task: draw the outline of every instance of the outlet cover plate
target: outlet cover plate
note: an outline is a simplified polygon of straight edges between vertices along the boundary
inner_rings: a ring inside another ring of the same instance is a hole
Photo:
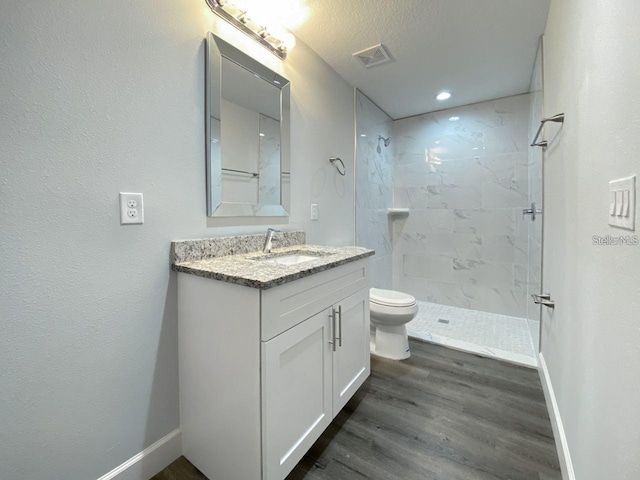
[[[144,222],[143,193],[133,193],[119,192],[120,206],[120,225],[143,224]]]

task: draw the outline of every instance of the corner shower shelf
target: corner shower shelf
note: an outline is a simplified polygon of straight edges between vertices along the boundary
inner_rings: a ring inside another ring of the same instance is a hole
[[[387,215],[391,217],[408,216],[410,211],[409,208],[388,208],[387,211]]]

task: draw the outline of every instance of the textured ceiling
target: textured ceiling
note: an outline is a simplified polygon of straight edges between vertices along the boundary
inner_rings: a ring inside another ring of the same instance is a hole
[[[539,38],[544,31],[550,0],[305,0],[311,11],[309,20],[291,31],[315,51],[349,82],[360,89],[391,116],[397,118],[527,92]],[[394,58],[393,62],[367,69],[351,54],[382,42]],[[452,92],[452,98],[444,102],[435,101],[435,94],[444,89]]]

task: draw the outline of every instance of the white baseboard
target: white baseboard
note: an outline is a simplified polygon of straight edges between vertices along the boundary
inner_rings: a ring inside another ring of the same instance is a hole
[[[100,477],[98,480],[148,480],[174,461],[182,455],[182,446],[181,429],[178,428],[148,447],[108,473]]]
[[[543,354],[539,352],[539,372],[546,402],[552,426],[563,480],[575,480],[575,476],[565,433],[555,395]]]

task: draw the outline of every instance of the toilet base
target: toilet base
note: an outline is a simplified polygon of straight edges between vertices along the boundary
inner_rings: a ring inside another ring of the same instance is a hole
[[[372,332],[370,348],[372,354],[382,357],[395,360],[402,360],[410,357],[410,350],[408,342],[408,338],[406,329],[406,325],[385,325],[377,324],[375,327],[375,332]]]

